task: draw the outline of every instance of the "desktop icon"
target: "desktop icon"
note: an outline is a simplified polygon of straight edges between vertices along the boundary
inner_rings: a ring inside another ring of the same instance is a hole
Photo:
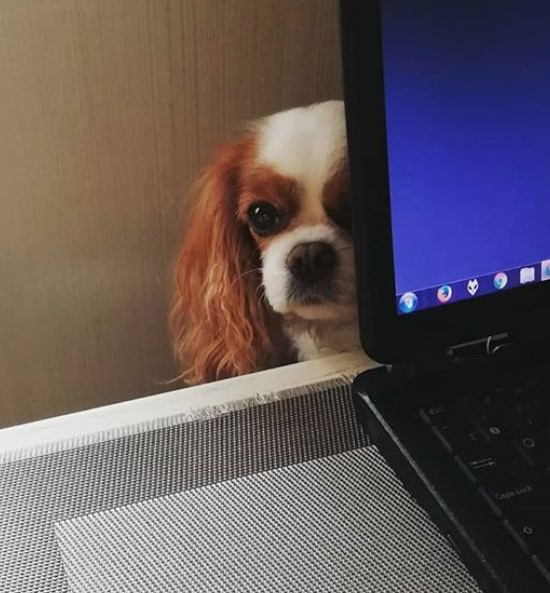
[[[470,295],[473,296],[476,294],[479,288],[479,283],[477,279],[472,279],[468,281],[467,286],[467,290]]]
[[[508,279],[507,275],[504,272],[500,272],[495,275],[493,280],[493,284],[494,288],[498,290],[502,290],[507,285]]]
[[[525,284],[530,283],[535,281],[535,267],[526,267],[520,269],[520,284]]]
[[[418,303],[418,299],[414,292],[408,292],[403,294],[400,298],[399,303],[400,310],[404,313],[409,313],[413,312],[416,308]]]
[[[452,296],[453,290],[452,292],[452,287],[448,285],[443,285],[438,289],[437,293],[437,297],[440,303],[445,303],[449,302]]]
[[[546,281],[550,280],[550,260],[543,260],[541,263],[541,279],[542,281]]]

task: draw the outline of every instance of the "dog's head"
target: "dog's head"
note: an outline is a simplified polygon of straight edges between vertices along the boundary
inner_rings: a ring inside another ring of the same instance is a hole
[[[177,357],[187,371],[188,380],[198,382],[249,372],[268,366],[278,316],[295,316],[310,320],[347,320],[355,317],[355,288],[353,253],[350,235],[351,219],[343,102],[331,101],[279,113],[254,122],[240,138],[224,147],[203,177],[196,210],[186,234],[177,269],[177,289],[172,314],[172,327]]]

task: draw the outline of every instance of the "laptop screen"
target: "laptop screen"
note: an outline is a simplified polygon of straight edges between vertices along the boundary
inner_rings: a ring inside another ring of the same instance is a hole
[[[403,314],[502,291],[521,290],[521,286],[550,279],[550,0],[380,0],[389,170],[397,311]]]

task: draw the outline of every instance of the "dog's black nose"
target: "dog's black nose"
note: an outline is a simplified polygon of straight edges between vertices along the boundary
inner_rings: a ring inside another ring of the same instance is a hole
[[[328,243],[320,241],[314,242],[302,243],[294,247],[289,253],[287,257],[287,266],[294,278],[306,283],[312,283],[317,282],[329,276],[333,271],[337,263],[337,254],[333,247]]]

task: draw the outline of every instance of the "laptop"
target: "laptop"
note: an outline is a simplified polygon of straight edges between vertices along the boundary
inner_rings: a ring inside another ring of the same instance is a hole
[[[550,4],[548,0],[341,0],[341,11],[344,82],[352,189],[361,340],[366,353],[383,365],[356,378],[354,397],[358,417],[404,484],[440,527],[485,592],[536,593],[550,591],[550,221]]]

